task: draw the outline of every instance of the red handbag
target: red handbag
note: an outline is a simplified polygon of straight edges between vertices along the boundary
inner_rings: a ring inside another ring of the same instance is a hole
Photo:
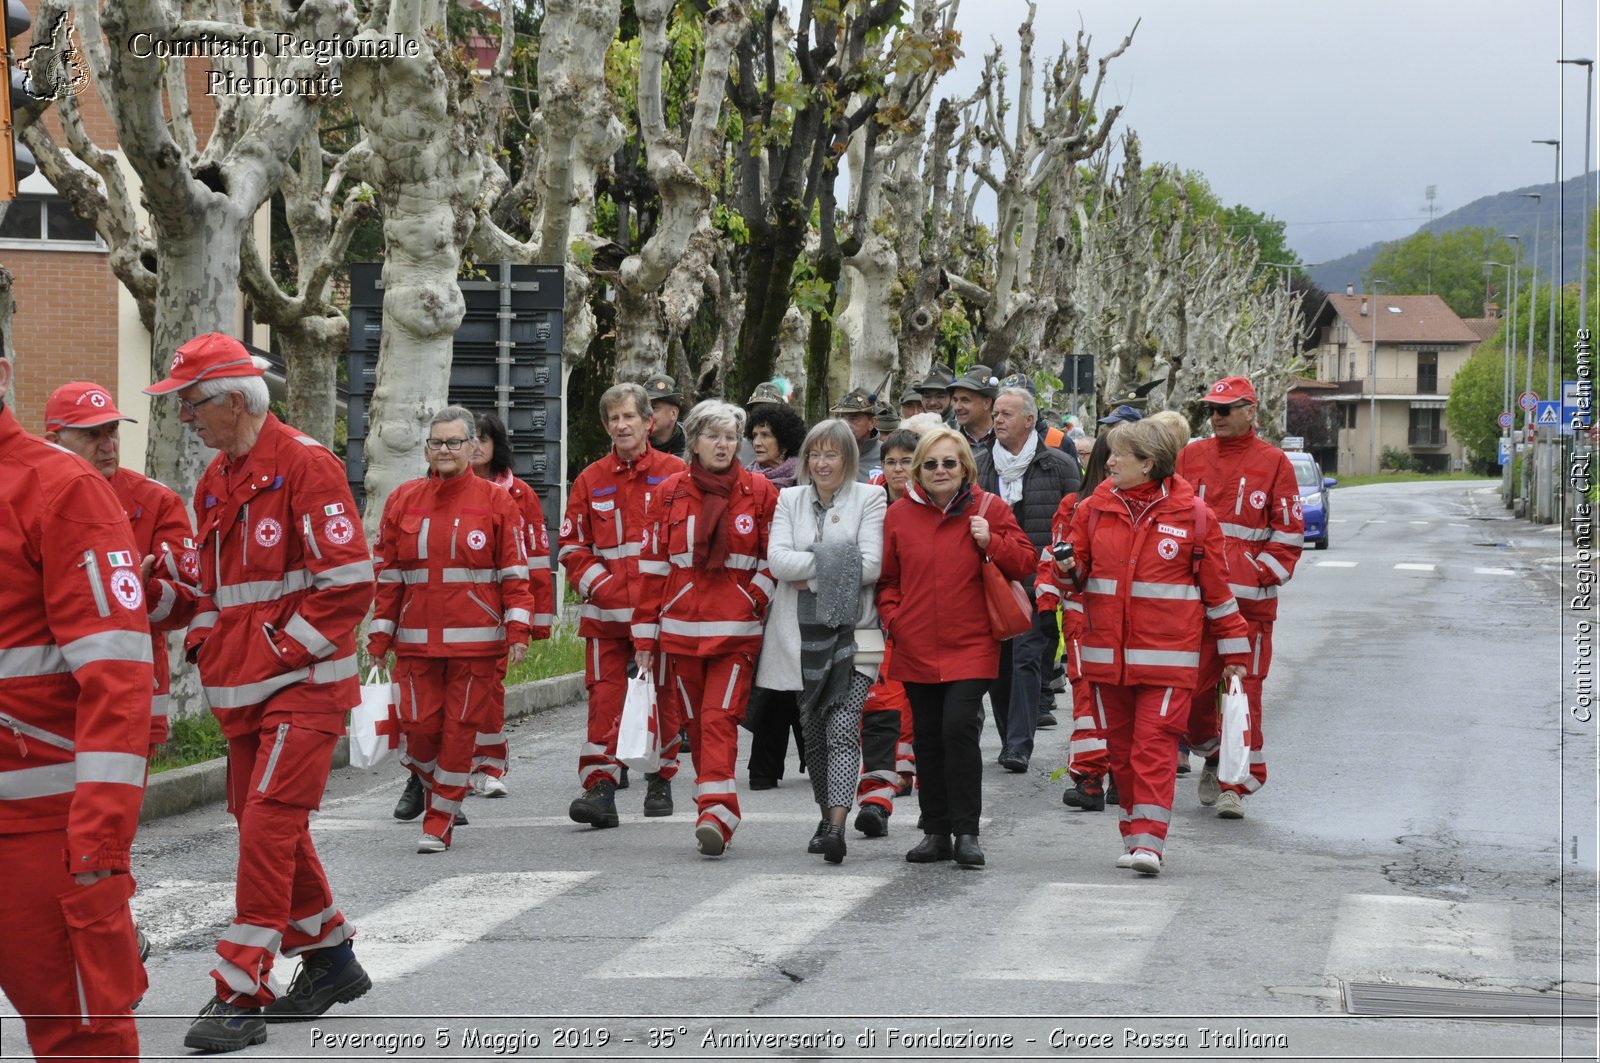
[[[1032,628],[1034,611],[1031,601],[1020,582],[1008,579],[985,553],[982,563],[982,575],[989,627],[992,635],[997,641],[1009,640],[1028,631]],[[984,517],[993,495],[986,493],[980,505],[978,516]]]

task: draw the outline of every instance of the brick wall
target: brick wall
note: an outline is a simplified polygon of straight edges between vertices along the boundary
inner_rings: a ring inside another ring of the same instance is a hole
[[[116,391],[118,377],[117,284],[103,253],[0,249],[0,261],[12,274],[16,309],[13,322],[14,344],[18,358],[15,377],[16,413],[27,431],[41,432],[44,400],[57,387],[72,380],[94,380]]]

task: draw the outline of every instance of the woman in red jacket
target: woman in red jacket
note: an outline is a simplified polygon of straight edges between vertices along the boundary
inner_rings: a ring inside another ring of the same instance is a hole
[[[733,772],[738,752],[738,725],[747,703],[761,641],[763,620],[774,586],[766,561],[769,532],[778,492],[769,480],[744,468],[737,457],[745,411],[729,403],[708,399],[695,406],[684,423],[689,469],[668,478],[645,521],[652,529],[640,552],[641,588],[631,627],[639,671],[650,672],[657,648],[666,655],[668,673],[683,702],[696,770],[697,844],[702,855],[721,856],[741,819]]]
[[[913,456],[913,481],[904,498],[891,506],[885,522],[884,560],[877,601],[881,623],[894,646],[887,677],[903,683],[912,707],[924,837],[905,857],[911,863],[929,863],[953,858],[961,867],[981,867],[986,860],[978,843],[982,764],[979,746],[983,718],[982,697],[998,670],[1000,651],[988,625],[981,565],[991,560],[1008,579],[1022,579],[1034,566],[1036,552],[1008,507],[976,486],[977,470],[968,445],[958,432],[942,427],[924,435]]]
[[[1120,426],[1112,438],[1106,481],[1076,508],[1069,540],[1074,549],[1073,570],[1058,565],[1054,583],[1084,605],[1084,623],[1080,640],[1081,667],[1106,726],[1111,771],[1116,780],[1122,812],[1120,825],[1125,851],[1116,864],[1151,876],[1160,872],[1176,779],[1177,742],[1186,727],[1203,638],[1216,637],[1226,679],[1243,673],[1249,650],[1246,627],[1229,586],[1221,529],[1203,501],[1174,470],[1178,442],[1161,425],[1142,421]]]

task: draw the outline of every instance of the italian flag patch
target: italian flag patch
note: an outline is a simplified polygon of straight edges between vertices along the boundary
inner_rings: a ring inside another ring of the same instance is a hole
[[[330,517],[339,515],[344,513],[344,507],[342,503],[333,503],[324,507],[324,515]]]
[[[134,563],[134,559],[132,554],[128,552],[108,552],[107,557],[108,564],[114,567],[132,567]]]

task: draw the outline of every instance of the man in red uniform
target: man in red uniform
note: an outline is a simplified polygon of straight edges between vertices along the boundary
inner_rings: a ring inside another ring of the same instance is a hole
[[[636,656],[631,627],[641,585],[638,563],[645,538],[654,522],[646,519],[652,497],[658,498],[668,477],[688,468],[682,460],[650,447],[651,403],[643,386],[621,383],[603,393],[599,407],[614,449],[580,473],[572,485],[560,533],[558,559],[583,600],[578,634],[589,641],[585,657],[588,698],[588,734],[577,764],[584,792],[568,809],[572,820],[599,828],[618,826],[614,797],[622,766],[614,754],[630,664]],[[673,811],[670,782],[677,772],[680,722],[676,695],[666,686],[663,654],[656,663],[660,733],[665,740],[659,772],[647,776],[648,788],[643,809],[645,816],[667,816]]]
[[[1214,510],[1224,536],[1230,586],[1249,629],[1250,661],[1241,685],[1249,700],[1250,779],[1240,785],[1219,785],[1216,773],[1219,746],[1217,696],[1222,667],[1211,638],[1203,640],[1200,679],[1193,696],[1187,744],[1206,761],[1199,783],[1199,799],[1204,806],[1216,805],[1218,817],[1233,819],[1243,818],[1242,798],[1266,782],[1267,768],[1263,750],[1262,689],[1271,661],[1273,624],[1276,618],[1278,587],[1290,579],[1303,547],[1303,519],[1296,476],[1284,452],[1256,436],[1257,396],[1248,378],[1230,376],[1213,384],[1205,402],[1214,438],[1193,441],[1179,453],[1176,470]]]
[[[180,399],[180,420],[219,453],[200,478],[194,500],[200,559],[199,590],[185,643],[229,746],[229,806],[240,831],[235,921],[217,945],[216,993],[185,1034],[185,1046],[208,1051],[234,1051],[266,1040],[265,1022],[305,1021],[365,993],[371,984],[349,945],[355,931],[336,906],[309,833],[309,814],[319,806],[346,713],[360,702],[353,634],[373,600],[373,565],[341,462],[322,445],[286,426],[268,411],[269,397],[261,370],[237,339],[211,332],[177,349],[167,378],[145,390]],[[287,994],[276,998],[268,977],[280,945],[285,956],[304,956]]]
[[[89,1060],[138,1057],[140,1047],[131,1008],[147,987],[128,901],[135,889],[128,863],[145,782],[152,682],[151,644],[133,534],[106,479],[72,455],[27,434],[0,401],[0,553],[7,565],[0,586],[0,721],[11,734],[0,745],[0,863],[5,869],[4,903],[0,910],[0,987],[24,1020],[30,1047],[41,1058]],[[12,364],[0,357],[0,400],[10,386]]]
[[[149,745],[151,752],[168,739],[170,672],[166,633],[186,626],[173,620],[178,591],[174,581],[192,582],[198,575],[198,558],[189,517],[181,498],[166,486],[120,464],[120,422],[135,420],[119,412],[106,388],[90,382],[74,382],[57,389],[46,402],[44,438],[75,453],[96,468],[109,481],[132,527],[137,557],[142,561],[146,578],[145,595],[151,632],[154,691]]]

